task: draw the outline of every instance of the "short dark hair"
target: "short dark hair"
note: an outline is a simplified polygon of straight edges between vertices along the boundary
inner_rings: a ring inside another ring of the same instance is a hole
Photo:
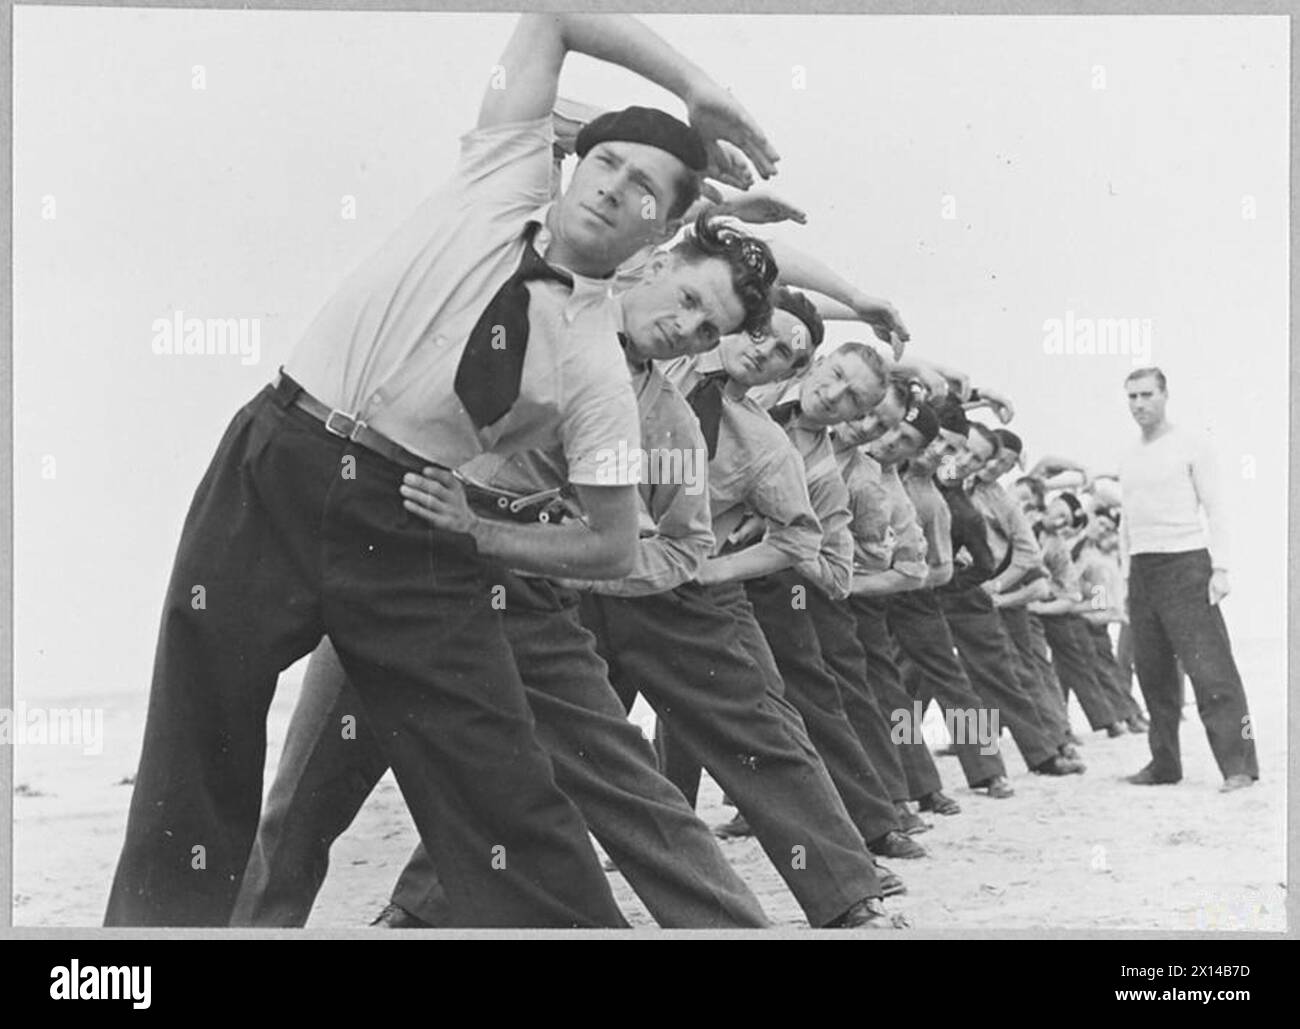
[[[671,221],[683,216],[700,197],[703,177],[688,168],[679,174],[674,184],[674,199],[667,213],[667,219]]]
[[[1033,476],[1024,476],[1016,480],[1015,485],[1027,485],[1034,496],[1035,500],[1035,505],[1038,510],[1044,510],[1046,503],[1046,492],[1044,484],[1041,479]]]
[[[975,421],[969,421],[969,429],[980,434],[991,446],[993,451],[990,457],[990,460],[996,459],[1002,451],[1002,444],[995,431],[982,423]]]
[[[798,370],[807,364],[816,350],[824,340],[825,328],[823,320],[812,301],[803,293],[785,286],[777,286],[773,299],[773,309],[786,311],[803,323],[809,334],[809,347],[796,355],[796,359],[793,367]]]
[[[948,393],[939,401],[933,405],[938,416],[941,428],[947,431],[955,432],[963,436],[968,436],[971,424],[965,413],[960,399],[954,393]]]
[[[712,259],[724,260],[729,266],[733,290],[746,312],[740,329],[747,332],[759,331],[766,326],[772,312],[772,292],[778,273],[777,263],[766,243],[731,226],[721,219],[704,211],[696,219],[692,227],[670,251],[677,260],[693,265]]]
[[[1167,383],[1166,378],[1162,370],[1157,365],[1135,369],[1128,374],[1124,381],[1125,385],[1137,378],[1149,377],[1153,377],[1156,381],[1159,388],[1162,393],[1167,393]]]
[[[890,372],[886,388],[886,396],[894,399],[902,408],[906,412],[914,401],[909,381],[906,377],[895,372]]]

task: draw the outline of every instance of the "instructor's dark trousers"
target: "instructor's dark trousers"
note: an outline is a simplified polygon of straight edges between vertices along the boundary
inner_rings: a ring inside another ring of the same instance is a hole
[[[1161,779],[1180,780],[1182,773],[1178,735],[1180,714],[1178,670],[1179,661],[1190,679],[1210,745],[1223,777],[1242,773],[1258,779],[1257,757],[1244,689],[1232,653],[1228,633],[1219,606],[1209,604],[1208,593],[1212,561],[1205,549],[1174,553],[1140,553],[1130,557],[1129,604],[1136,670],[1149,715],[1153,775]]]
[[[267,713],[280,671],[315,648],[324,634],[331,638],[450,894],[456,922],[468,926],[620,926],[624,924],[576,809],[556,786],[549,759],[536,739],[520,679],[491,599],[495,567],[479,557],[471,537],[433,529],[403,508],[398,490],[405,468],[335,434],[291,403],[298,390],[284,378],[278,387],[267,387],[234,417],[198,490],[185,522],[163,611],[143,747],[125,839],[105,918],[106,925],[219,926],[228,924],[260,816]],[[494,847],[510,854],[508,869],[494,867]]]

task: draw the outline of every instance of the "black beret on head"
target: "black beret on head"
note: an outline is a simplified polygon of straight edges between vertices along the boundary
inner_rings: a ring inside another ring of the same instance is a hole
[[[616,141],[638,143],[659,148],[675,156],[695,172],[703,172],[707,166],[707,153],[702,139],[696,130],[663,111],[639,106],[631,106],[620,111],[604,113],[585,125],[576,138],[575,153],[582,158],[596,143]]]
[[[1023,443],[1021,439],[1017,434],[1005,429],[996,429],[995,433],[1004,448],[1009,450],[1018,455],[1023,454]]]
[[[903,420],[921,435],[923,445],[928,445],[938,435],[939,427],[939,420],[933,408],[928,402],[913,400],[904,416]]]
[[[964,436],[969,434],[970,424],[960,401],[954,394],[947,394],[937,406],[936,411],[941,428]]]
[[[1072,527],[1077,528],[1082,528],[1088,523],[1088,517],[1079,499],[1073,493],[1066,491],[1058,494],[1058,499],[1062,500],[1072,512]]]

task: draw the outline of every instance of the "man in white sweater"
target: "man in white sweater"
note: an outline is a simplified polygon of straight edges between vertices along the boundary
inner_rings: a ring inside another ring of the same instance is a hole
[[[1219,603],[1228,593],[1228,550],[1221,496],[1207,441],[1166,421],[1167,385],[1163,371],[1155,367],[1135,370],[1124,380],[1130,412],[1142,431],[1141,442],[1126,455],[1121,466],[1124,515],[1120,526],[1129,579],[1129,603],[1137,676],[1149,710],[1151,762],[1127,781],[1141,785],[1172,783],[1182,779],[1179,745],[1179,660],[1191,679],[1203,723],[1227,792],[1252,785],[1259,775],[1250,716]]]

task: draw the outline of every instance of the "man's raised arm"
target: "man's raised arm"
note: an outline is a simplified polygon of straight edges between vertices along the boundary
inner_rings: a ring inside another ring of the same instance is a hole
[[[678,96],[686,105],[691,123],[703,137],[712,158],[718,154],[718,140],[729,141],[741,149],[765,179],[773,175],[779,156],[749,113],[699,67],[687,60],[641,22],[626,15],[566,14],[522,14],[498,64],[494,68],[480,108],[478,123],[479,128],[542,118],[554,109],[560,72],[567,54],[574,51],[626,68]]]

